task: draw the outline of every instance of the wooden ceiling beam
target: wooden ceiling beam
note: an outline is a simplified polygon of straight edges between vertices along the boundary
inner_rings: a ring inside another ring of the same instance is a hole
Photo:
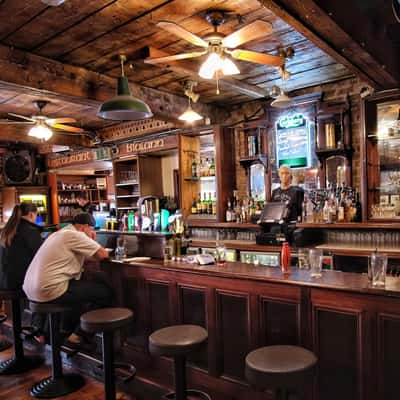
[[[41,91],[42,93],[55,94],[61,99],[98,107],[102,102],[115,96],[116,79],[82,68],[65,64],[20,50],[0,45],[0,84],[29,88],[28,90]],[[162,120],[175,122],[187,107],[187,101],[185,97],[166,93],[158,90],[137,85],[131,82],[130,86],[132,94],[146,102],[152,110],[155,117]],[[218,122],[216,117],[215,108],[199,103],[197,107],[198,112],[208,115],[213,122]]]
[[[268,91],[260,87],[242,82],[234,78],[225,76],[227,77],[220,78],[219,83],[221,88],[243,94],[251,98],[259,99],[260,98],[268,97]],[[203,79],[198,74],[198,70],[194,69],[193,64],[184,60],[174,62],[170,62],[165,64],[158,64],[159,66],[182,75],[187,76],[196,81],[207,83],[209,84],[212,80]],[[145,46],[140,53],[143,58],[149,57],[151,58],[162,57],[172,55],[149,46]]]
[[[376,89],[385,89],[398,86],[399,82],[394,73],[390,71],[363,47],[348,33],[340,26],[335,22],[334,17],[330,15],[318,5],[318,1],[312,0],[259,0],[260,4],[268,8],[275,14],[340,63],[344,65],[353,73]],[[359,29],[359,25],[354,22],[354,29]],[[344,4],[342,7],[344,14],[346,11],[346,7]]]

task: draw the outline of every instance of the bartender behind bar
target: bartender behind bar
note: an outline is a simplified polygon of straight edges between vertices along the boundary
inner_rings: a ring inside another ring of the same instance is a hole
[[[287,222],[297,222],[299,216],[301,218],[302,210],[302,204],[304,200],[304,190],[300,187],[291,185],[292,177],[291,169],[286,165],[282,165],[279,169],[278,173],[280,180],[280,187],[272,191],[271,201],[276,202],[284,202],[288,204]]]

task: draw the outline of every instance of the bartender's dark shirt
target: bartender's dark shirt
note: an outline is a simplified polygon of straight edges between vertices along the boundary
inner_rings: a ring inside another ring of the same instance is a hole
[[[9,247],[4,247],[0,246],[0,289],[13,290],[22,289],[22,285],[24,280],[25,274],[33,258],[43,241],[41,234],[41,227],[22,218],[18,226],[15,237]]]
[[[287,221],[289,222],[293,221],[297,221],[297,217],[301,215],[302,209],[302,205],[304,198],[304,193],[303,189],[297,186],[292,186],[284,190],[281,188],[274,189],[272,192],[271,201],[282,202],[288,202],[288,212]]]

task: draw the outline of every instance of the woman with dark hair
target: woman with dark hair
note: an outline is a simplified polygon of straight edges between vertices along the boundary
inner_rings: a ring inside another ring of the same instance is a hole
[[[0,288],[8,290],[22,290],[22,286],[26,271],[33,258],[43,241],[41,234],[41,228],[34,223],[37,216],[37,208],[33,203],[24,202],[15,206],[11,216],[0,234]]]

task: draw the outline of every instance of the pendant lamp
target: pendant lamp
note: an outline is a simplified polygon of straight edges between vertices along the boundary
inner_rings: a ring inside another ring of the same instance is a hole
[[[118,79],[117,88],[117,96],[103,103],[100,107],[97,114],[98,117],[105,119],[121,121],[134,120],[140,120],[150,118],[154,115],[153,114],[149,106],[141,100],[131,95],[128,80],[124,73],[124,63],[126,59],[125,55],[120,55],[121,65],[121,75]]]
[[[292,99],[283,92],[278,96],[277,95],[276,99],[271,102],[271,106],[277,108],[286,108],[292,105],[293,102]]]

